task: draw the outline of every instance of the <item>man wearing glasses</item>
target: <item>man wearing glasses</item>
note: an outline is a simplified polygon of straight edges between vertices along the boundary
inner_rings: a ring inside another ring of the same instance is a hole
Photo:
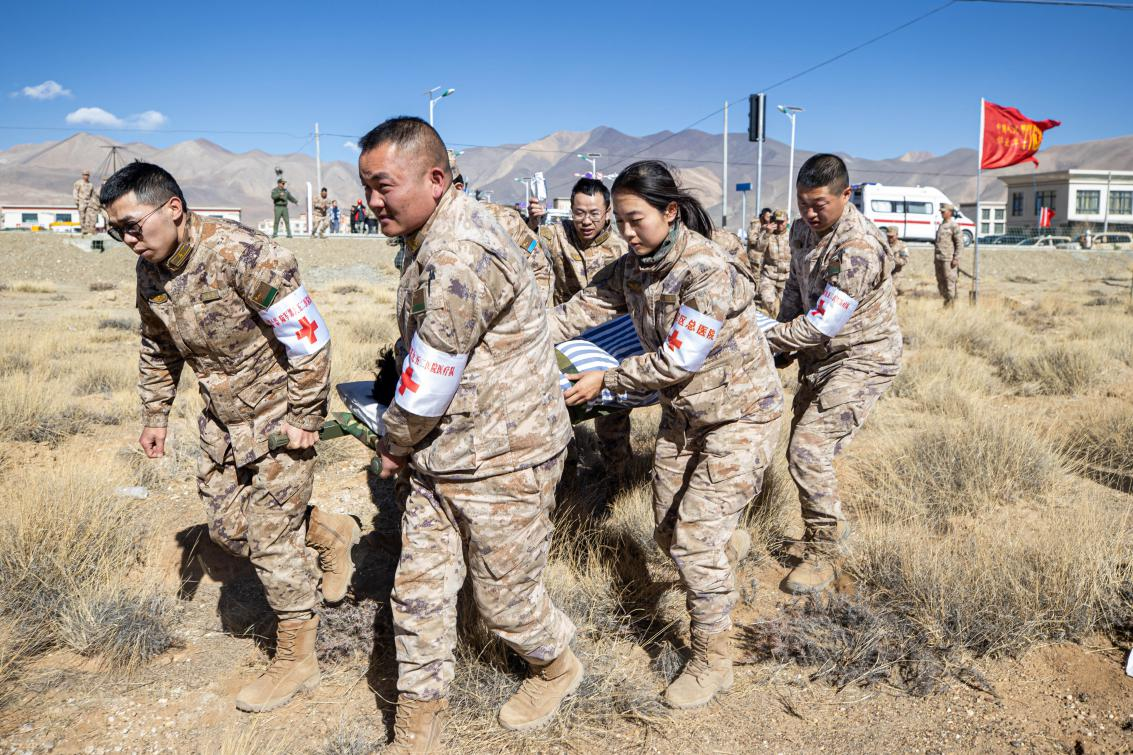
[[[109,218],[108,235],[130,247],[137,257],[137,304],[141,321],[140,379],[143,427],[139,441],[148,458],[163,457],[169,415],[184,364],[190,364],[197,376],[205,406],[198,421],[201,450],[197,486],[207,509],[210,538],[234,555],[251,559],[278,622],[276,654],[264,673],[237,693],[236,707],[249,712],[272,710],[319,683],[319,670],[314,653],[320,571],[324,600],[342,601],[352,576],[351,547],[359,538],[359,528],[351,518],[308,506],[312,490],[316,439],[326,413],[331,364],[328,327],[301,281],[294,256],[261,234],[229,221],[203,217],[189,211],[177,181],[160,166],[135,161],[108,178],[100,193]],[[286,436],[286,448],[269,449],[271,434]]]
[[[610,222],[610,191],[599,179],[581,178],[573,186],[571,196],[571,218],[562,223],[541,226],[540,234],[551,260],[554,277],[553,305],[557,306],[571,299],[574,294],[592,283],[598,274],[628,252],[628,246],[614,231]],[[595,431],[601,444],[603,457],[611,478],[619,485],[623,482],[631,452],[629,441],[631,423],[628,411],[597,417],[595,421]],[[534,200],[528,210],[533,215],[544,214],[541,205]]]

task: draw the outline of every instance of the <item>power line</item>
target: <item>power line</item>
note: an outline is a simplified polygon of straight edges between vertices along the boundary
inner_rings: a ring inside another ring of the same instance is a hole
[[[1092,2],[1076,0],[955,0],[955,2],[965,2],[972,3],[977,2],[1001,4],[1018,5],[1057,6],[1072,7],[1093,8],[1124,11],[1133,11],[1133,4],[1127,3]]]
[[[58,131],[100,133],[127,132],[152,134],[161,133],[174,134],[178,133],[193,134],[232,135],[282,136],[297,139],[305,139],[312,136],[312,134],[294,134],[286,132],[274,131],[218,130],[190,129],[158,129],[91,127],[79,129],[72,127],[20,126],[0,125],[0,129],[11,130]]]

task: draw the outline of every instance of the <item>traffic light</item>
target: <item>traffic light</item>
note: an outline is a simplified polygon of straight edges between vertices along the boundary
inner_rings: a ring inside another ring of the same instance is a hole
[[[760,93],[749,95],[749,130],[748,128],[749,141],[754,142],[760,142],[765,141],[765,94]]]

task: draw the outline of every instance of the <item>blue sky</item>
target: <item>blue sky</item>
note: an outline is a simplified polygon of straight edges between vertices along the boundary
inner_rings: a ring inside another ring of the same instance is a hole
[[[316,119],[325,133],[357,136],[390,114],[426,114],[425,88],[441,85],[458,91],[437,105],[437,127],[450,144],[524,143],[558,130],[585,130],[604,124],[635,136],[683,128],[732,100],[730,131],[746,129],[747,96],[945,3],[937,2],[680,3],[676,2],[484,3],[412,2],[262,3],[62,3],[41,21],[21,22],[21,33],[8,35],[0,52],[0,147],[59,138],[101,122],[108,137],[163,146],[200,135],[234,151],[313,152],[308,136]],[[1118,136],[1133,132],[1133,87],[1127,55],[1133,34],[1133,12],[959,2],[831,65],[768,91],[769,103],[802,105],[797,138],[802,149],[844,151],[860,157],[885,158],[913,150],[937,153],[976,145],[979,97],[1018,107],[1031,118],[1058,118],[1065,125],[1047,134],[1047,145]],[[323,159],[354,159],[341,135],[323,139]],[[771,110],[768,136],[787,140],[788,120]],[[722,116],[714,115],[697,127],[720,133]],[[34,87],[54,81],[66,92]]]

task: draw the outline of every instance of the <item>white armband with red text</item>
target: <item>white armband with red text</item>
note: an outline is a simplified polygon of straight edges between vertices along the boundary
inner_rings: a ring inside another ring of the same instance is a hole
[[[415,333],[407,355],[403,363],[403,370],[394,395],[395,402],[409,413],[427,417],[440,417],[444,414],[458,389],[468,356],[446,354],[428,345]]]
[[[673,361],[684,370],[694,372],[700,369],[716,342],[722,323],[687,306],[682,305],[668,337],[662,345],[662,350],[668,350],[673,356]]]
[[[831,284],[827,284],[826,288],[813,309],[807,313],[806,318],[815,328],[828,337],[834,337],[840,333],[858,306],[858,301]]]
[[[275,336],[285,347],[289,357],[305,356],[318,352],[330,342],[329,330],[316,305],[304,287],[300,287],[270,307],[259,312],[260,318],[272,328]]]

